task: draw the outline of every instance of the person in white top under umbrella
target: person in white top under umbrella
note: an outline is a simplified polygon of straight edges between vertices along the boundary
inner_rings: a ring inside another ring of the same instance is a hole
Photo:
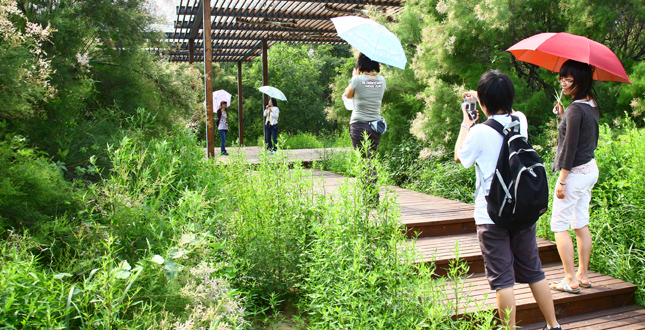
[[[268,146],[269,152],[273,154],[277,149],[278,122],[279,115],[279,111],[276,100],[274,98],[270,98],[269,102],[265,108],[264,112],[265,124],[266,139],[268,142]]]

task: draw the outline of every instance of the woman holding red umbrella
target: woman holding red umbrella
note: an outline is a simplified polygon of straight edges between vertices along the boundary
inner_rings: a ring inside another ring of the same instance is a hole
[[[558,142],[553,169],[560,173],[556,184],[552,211],[551,228],[554,233],[558,251],[562,261],[565,274],[563,280],[551,284],[551,289],[571,293],[579,293],[581,288],[592,287],[588,275],[589,260],[592,248],[592,241],[589,228],[589,205],[591,197],[591,191],[598,179],[599,171],[594,158],[599,136],[599,110],[594,96],[593,83],[593,68],[588,64],[568,59],[559,70],[562,93],[572,97],[573,101],[565,110],[560,102],[555,106],[554,111],[562,120],[558,127]],[[569,229],[575,229],[579,262],[578,271],[575,273],[574,248]]]

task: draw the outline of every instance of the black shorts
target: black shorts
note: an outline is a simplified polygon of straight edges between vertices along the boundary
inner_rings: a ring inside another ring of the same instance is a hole
[[[539,255],[536,239],[536,225],[521,231],[510,231],[494,224],[477,225],[477,232],[485,266],[486,275],[492,290],[496,290],[514,286],[514,282],[531,284],[545,279]]]

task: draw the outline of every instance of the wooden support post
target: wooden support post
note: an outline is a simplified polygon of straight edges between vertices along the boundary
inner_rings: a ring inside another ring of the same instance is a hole
[[[268,72],[267,49],[267,41],[263,39],[262,42],[262,66],[263,82],[263,86],[267,86],[269,84],[268,79]],[[268,139],[265,124],[268,119],[263,116],[263,125],[265,141],[265,144],[268,144]],[[264,112],[264,109],[268,103],[269,99],[268,95],[263,94],[263,107],[262,111]]]
[[[238,91],[238,116],[239,138],[239,142],[240,146],[244,146],[243,137],[243,108],[242,85],[242,62],[238,61],[237,69]]]
[[[210,0],[202,0],[203,22],[203,34],[204,56],[205,91],[206,101],[207,104],[206,109],[207,147],[208,157],[210,158],[214,157],[214,128],[213,117],[212,72],[212,55],[211,32],[211,13]]]
[[[189,39],[189,64],[193,64],[194,62],[194,47],[195,39]]]

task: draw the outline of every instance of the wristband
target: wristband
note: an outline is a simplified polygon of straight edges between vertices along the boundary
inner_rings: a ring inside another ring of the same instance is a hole
[[[469,126],[465,123],[462,122],[461,125],[461,127],[463,127],[469,130],[471,126]]]
[[[559,184],[563,186],[567,184],[566,183],[558,181]]]

